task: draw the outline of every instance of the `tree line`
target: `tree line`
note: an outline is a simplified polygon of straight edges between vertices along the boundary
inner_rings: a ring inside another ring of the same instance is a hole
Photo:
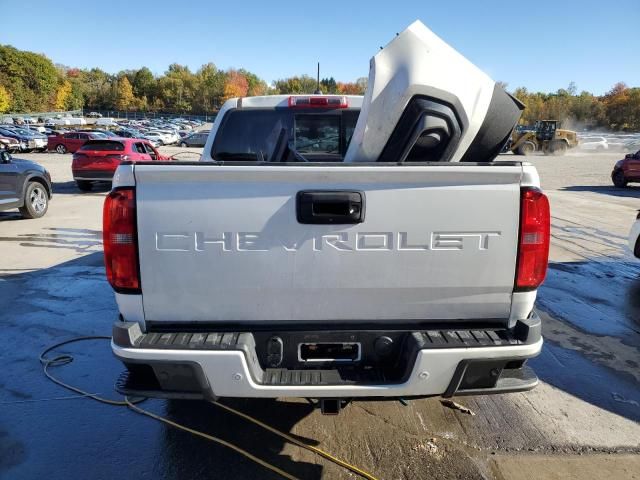
[[[596,96],[587,91],[577,92],[576,84],[572,82],[566,89],[560,89],[554,93],[529,92],[526,88],[522,87],[517,88],[511,93],[526,105],[520,123],[525,124],[533,124],[536,120],[553,119],[562,121],[562,127],[577,130],[602,128],[614,131],[640,131],[640,88],[631,88],[622,82],[617,83],[607,92],[601,96]]]
[[[255,74],[245,69],[218,69],[214,63],[206,63],[193,73],[187,66],[174,63],[161,75],[155,75],[146,67],[110,74],[98,68],[82,69],[55,64],[44,55],[20,50],[8,45],[0,45],[0,113],[9,112],[27,113],[40,111],[85,109],[204,114],[217,110],[226,99],[234,97],[275,94],[313,93],[318,87],[316,80],[308,75],[303,75],[280,79],[269,85]],[[640,88],[631,88],[619,82],[603,95],[597,96],[585,91],[578,93],[575,84],[571,83],[568,87],[552,93],[530,92],[522,86],[510,92],[527,106],[520,121],[524,124],[531,124],[540,119],[561,119],[564,128],[604,128],[612,130],[640,130]],[[339,82],[332,77],[322,79],[319,86],[323,93],[340,94],[363,94],[367,86],[367,78],[360,78],[353,82]]]

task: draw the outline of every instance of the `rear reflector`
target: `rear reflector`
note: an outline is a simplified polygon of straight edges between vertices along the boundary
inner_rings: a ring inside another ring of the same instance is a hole
[[[290,96],[288,102],[288,106],[292,108],[348,108],[348,100],[346,96]]]
[[[107,197],[104,204],[103,217],[103,238],[106,273],[108,281],[115,290],[120,293],[140,293],[139,267],[138,258],[136,219],[136,209],[135,190],[130,187],[114,189]]]
[[[521,193],[521,207],[518,258],[515,291],[522,291],[534,290],[543,282],[547,271],[550,237],[550,210],[548,198],[538,188],[522,188]]]

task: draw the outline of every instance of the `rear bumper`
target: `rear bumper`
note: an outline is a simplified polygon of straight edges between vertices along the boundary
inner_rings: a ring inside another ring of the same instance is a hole
[[[541,350],[543,341],[540,333],[540,321],[535,312],[529,319],[519,322],[514,330],[492,331],[493,335],[486,335],[486,331],[440,330],[444,337],[455,331],[456,341],[431,342],[433,331],[413,332],[409,333],[412,344],[402,355],[406,356],[406,372],[394,381],[383,378],[372,379],[371,375],[360,377],[332,368],[299,369],[261,368],[253,333],[163,333],[142,334],[137,323],[116,321],[112,343],[113,354],[127,365],[129,373],[122,377],[117,387],[121,393],[174,398],[214,398],[221,397],[266,398],[289,397],[324,398],[413,397],[501,393],[529,390],[537,385],[538,379],[529,368],[523,365],[526,359],[537,356]],[[193,343],[188,340],[196,335],[214,336],[220,339],[208,346],[200,341]]]
[[[73,176],[74,180],[95,181],[112,181],[115,171],[116,170],[92,170],[88,169],[86,170],[73,170]]]

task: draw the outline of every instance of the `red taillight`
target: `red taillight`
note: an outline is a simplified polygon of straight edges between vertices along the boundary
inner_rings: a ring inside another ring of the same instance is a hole
[[[115,159],[119,161],[124,161],[128,160],[128,156],[127,155],[117,154],[108,154],[107,156],[106,154],[106,158],[113,159]]]
[[[519,239],[518,260],[516,278],[516,290],[524,291],[536,289],[544,280],[547,269],[550,239],[550,210],[548,198],[537,188],[522,188],[521,195],[520,231]]]
[[[103,238],[106,272],[108,281],[115,290],[121,293],[140,293],[140,287],[137,241],[135,192],[133,188],[127,187],[113,190],[106,198],[103,213]]]
[[[288,106],[292,108],[349,108],[348,100],[346,96],[290,96],[288,102]]]

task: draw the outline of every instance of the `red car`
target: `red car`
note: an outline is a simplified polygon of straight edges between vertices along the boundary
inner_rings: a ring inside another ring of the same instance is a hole
[[[611,175],[614,186],[622,188],[626,187],[629,182],[640,182],[640,150],[634,154],[627,154],[623,160],[619,160],[615,165]]]
[[[83,191],[90,191],[94,181],[112,181],[116,169],[122,161],[167,161],[172,159],[162,155],[146,140],[142,139],[114,137],[110,138],[89,140],[73,155],[72,166],[73,177],[79,189]]]
[[[21,145],[19,141],[15,138],[5,137],[0,135],[0,150],[6,150],[12,153],[20,151]]]
[[[57,135],[49,136],[47,148],[50,151],[54,150],[58,153],[63,154],[69,152],[76,152],[87,140],[94,139],[106,138],[105,134],[99,133],[77,132],[68,132],[66,133]]]

